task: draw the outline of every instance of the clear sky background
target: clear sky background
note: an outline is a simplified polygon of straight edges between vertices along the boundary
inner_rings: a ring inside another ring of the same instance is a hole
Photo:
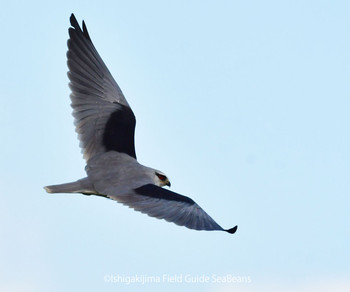
[[[1,193],[0,216],[0,291],[177,291],[181,289],[193,291],[350,291],[350,184],[350,86],[350,42],[349,1],[225,1],[221,0],[151,1],[61,1],[2,1],[0,13],[1,39],[0,175]],[[85,176],[84,164],[73,125],[70,106],[66,59],[69,17],[73,11],[79,21],[85,20],[94,44],[123,91],[137,118],[136,149],[140,163],[162,170],[171,179],[173,191],[192,197],[223,227],[240,226],[233,236],[223,232],[198,232],[146,216],[110,200],[79,195],[48,195],[42,186],[75,180]],[[161,277],[161,283],[132,284],[104,282],[105,275]],[[210,283],[168,283],[162,275],[195,277],[205,275],[211,278]],[[251,277],[250,283],[214,283],[213,276]]]

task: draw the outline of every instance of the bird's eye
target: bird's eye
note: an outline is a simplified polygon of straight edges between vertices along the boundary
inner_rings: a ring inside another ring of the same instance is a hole
[[[161,174],[157,173],[156,174],[161,181],[165,181],[166,180],[166,176],[165,176]]]

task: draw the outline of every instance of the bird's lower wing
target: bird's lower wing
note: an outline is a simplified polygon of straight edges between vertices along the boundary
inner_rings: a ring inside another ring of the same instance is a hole
[[[106,195],[110,198],[141,212],[153,217],[160,219],[164,219],[167,221],[172,222],[178,225],[197,230],[205,230],[209,231],[216,230],[225,231],[232,234],[237,230],[237,226],[230,229],[224,229],[219,225],[197,204],[191,199],[187,197],[151,184],[148,184],[134,190],[128,194],[120,195]]]

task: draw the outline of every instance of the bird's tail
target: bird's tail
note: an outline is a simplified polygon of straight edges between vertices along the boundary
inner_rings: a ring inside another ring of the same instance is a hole
[[[73,182],[56,185],[46,186],[43,188],[49,193],[78,193],[91,194],[96,193],[91,182],[90,182],[88,178],[84,178],[77,181]]]

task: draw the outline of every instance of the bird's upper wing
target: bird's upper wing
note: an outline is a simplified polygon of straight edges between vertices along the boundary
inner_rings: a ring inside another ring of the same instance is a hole
[[[217,230],[226,231],[233,234],[237,229],[237,226],[230,229],[224,229],[219,225],[197,204],[191,199],[189,197],[183,196],[171,191],[152,184],[148,184],[133,190],[133,191],[123,195],[106,195],[110,198],[141,212],[153,217],[160,219],[164,219],[167,221],[172,222],[178,225],[197,230]]]
[[[125,153],[136,158],[134,143],[134,134],[136,121],[135,117],[124,96],[121,90],[96,50],[91,40],[84,22],[82,31],[73,13],[70,18],[71,27],[69,29],[68,51],[67,54],[69,71],[68,74],[70,81],[69,85],[72,92],[70,96],[72,103],[76,129],[80,142],[84,157],[87,161],[93,156],[98,153],[113,150]]]

